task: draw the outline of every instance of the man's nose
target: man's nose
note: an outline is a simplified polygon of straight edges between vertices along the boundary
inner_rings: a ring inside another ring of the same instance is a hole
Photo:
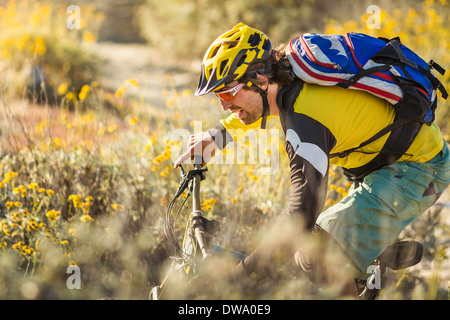
[[[232,105],[233,104],[229,101],[225,101],[221,99],[220,98],[220,102],[223,110],[225,111],[231,107]]]

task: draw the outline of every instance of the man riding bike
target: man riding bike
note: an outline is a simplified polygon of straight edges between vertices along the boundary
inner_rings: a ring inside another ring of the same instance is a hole
[[[450,153],[437,124],[423,125],[408,150],[395,162],[369,174],[354,184],[346,197],[322,213],[327,191],[328,172],[330,164],[348,169],[357,168],[369,163],[382,148],[390,133],[343,157],[330,157],[330,155],[357,146],[394,121],[395,112],[388,102],[366,92],[345,89],[337,86],[327,87],[306,83],[294,75],[283,46],[274,50],[268,37],[260,31],[240,23],[215,40],[205,54],[196,95],[203,95],[213,92],[220,100],[223,110],[229,110],[232,114],[211,130],[193,135],[189,139],[187,151],[175,162],[175,166],[203,151],[217,148],[222,149],[233,140],[233,129],[252,129],[265,126],[267,117],[278,116],[286,137],[286,151],[290,160],[291,184],[287,215],[290,226],[294,226],[292,233],[286,233],[285,241],[280,241],[270,250],[257,249],[236,267],[234,274],[265,276],[270,272],[272,261],[269,257],[283,252],[292,257],[301,269],[311,274],[316,281],[331,282],[334,276],[321,271],[327,262],[321,261],[326,249],[338,252],[348,261],[348,274],[365,273],[368,267],[398,236],[403,229],[417,218],[436,201],[450,182]],[[321,239],[322,247],[313,249],[303,248],[296,237],[305,231]],[[355,290],[349,282],[344,290]],[[206,162],[214,153],[202,156]],[[285,232],[278,229],[278,234]]]

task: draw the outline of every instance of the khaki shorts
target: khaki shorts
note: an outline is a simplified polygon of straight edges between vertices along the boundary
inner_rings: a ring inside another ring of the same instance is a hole
[[[395,241],[402,230],[408,225],[414,221],[434,203],[450,182],[450,153],[445,142],[441,152],[431,160],[425,163],[411,162],[397,162],[381,169],[367,176],[357,188],[352,188],[347,196],[337,204],[325,211],[318,217],[317,224],[326,231],[331,234],[351,259],[354,264],[364,273],[373,260],[377,258],[389,244]]]

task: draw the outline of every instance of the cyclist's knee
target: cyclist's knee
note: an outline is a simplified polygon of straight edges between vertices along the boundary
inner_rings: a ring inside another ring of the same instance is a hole
[[[310,240],[308,244],[303,246],[295,252],[294,259],[296,266],[314,283],[320,285],[339,285],[344,286],[353,280],[356,273],[359,273],[353,265],[351,261],[333,237],[327,232],[320,227],[316,226],[311,234]]]

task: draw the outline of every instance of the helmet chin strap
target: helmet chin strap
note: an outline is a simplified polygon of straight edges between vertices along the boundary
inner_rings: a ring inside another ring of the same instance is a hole
[[[261,129],[265,129],[266,125],[267,118],[270,114],[270,109],[267,96],[268,94],[268,86],[265,90],[261,89],[260,90],[259,92],[262,98],[263,105],[263,109],[261,125]]]

